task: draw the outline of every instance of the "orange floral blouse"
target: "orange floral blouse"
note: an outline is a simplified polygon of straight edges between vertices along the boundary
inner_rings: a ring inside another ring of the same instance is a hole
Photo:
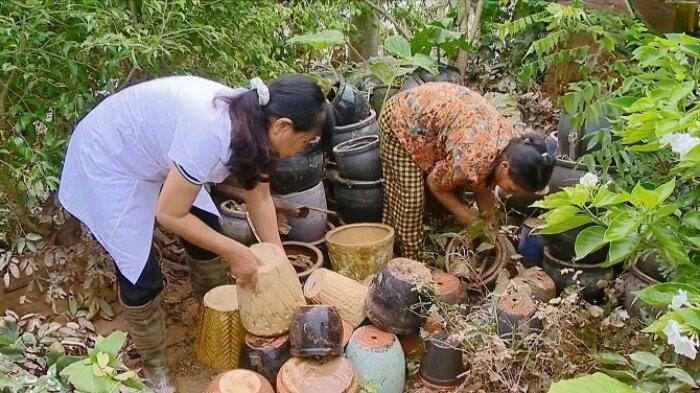
[[[500,114],[491,103],[482,96],[466,87],[444,82],[434,82],[424,84],[393,96],[391,105],[387,105],[387,119],[400,143],[420,168],[427,173],[435,172],[439,187],[446,191],[462,186],[471,191],[485,190],[494,163],[515,133],[507,119]]]

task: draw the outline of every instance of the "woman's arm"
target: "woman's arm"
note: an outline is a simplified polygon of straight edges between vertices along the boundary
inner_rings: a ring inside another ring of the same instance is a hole
[[[246,191],[244,198],[249,213],[254,226],[262,242],[276,244],[282,247],[282,243],[279,234],[279,228],[275,206],[270,191],[270,187],[269,183],[259,182],[252,190]]]
[[[496,205],[495,197],[491,189],[486,189],[479,191],[475,192],[475,197],[479,210],[485,215],[488,222],[491,226],[495,226],[497,224],[495,204]]]
[[[254,282],[259,262],[250,249],[238,242],[212,229],[190,212],[193,203],[202,186],[194,184],[185,179],[175,167],[171,166],[159,198],[156,211],[156,218],[161,225],[190,242],[225,258],[231,263],[231,271],[240,285],[248,285]]]
[[[445,190],[440,184],[440,171],[432,170],[427,178],[427,184],[433,196],[446,208],[459,219],[458,220],[466,226],[478,218],[478,213],[462,204],[452,190]]]

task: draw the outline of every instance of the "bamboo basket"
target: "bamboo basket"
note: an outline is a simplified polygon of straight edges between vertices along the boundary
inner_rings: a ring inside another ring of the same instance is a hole
[[[365,301],[368,291],[367,287],[349,278],[337,273],[324,268],[321,268],[312,273],[308,278],[304,286],[304,295],[308,301],[314,304],[323,304],[335,306],[343,320],[347,322],[354,328],[358,327],[365,319]]]
[[[195,354],[197,359],[206,366],[219,371],[228,370],[238,367],[239,355],[244,343],[245,331],[242,324],[238,306],[236,285],[223,285],[212,289],[204,296],[202,305],[200,306],[195,343]]]

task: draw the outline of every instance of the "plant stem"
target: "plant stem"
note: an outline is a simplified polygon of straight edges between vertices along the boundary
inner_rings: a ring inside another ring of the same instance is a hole
[[[390,21],[401,35],[408,40],[412,39],[410,32],[402,25],[391,15],[387,12],[381,7],[375,4],[370,0],[364,0],[365,3]]]

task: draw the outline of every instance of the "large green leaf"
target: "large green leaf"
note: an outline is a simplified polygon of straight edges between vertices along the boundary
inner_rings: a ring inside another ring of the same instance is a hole
[[[93,371],[93,366],[88,359],[82,361],[73,363],[65,368],[61,373],[61,375],[67,376],[69,381],[78,391],[94,393],[110,393],[115,392],[119,384],[120,383],[105,375],[97,377]]]
[[[604,235],[604,240],[609,242],[622,240],[639,227],[640,221],[634,211],[624,211],[612,219]]]
[[[394,35],[386,38],[384,42],[384,48],[392,55],[399,58],[404,59],[408,59],[412,56],[411,49],[409,42],[403,37],[398,35]]]
[[[652,190],[648,190],[641,185],[641,183],[637,183],[633,189],[631,193],[633,197],[638,199],[642,204],[648,208],[654,208],[658,203],[658,199],[656,193]]]
[[[406,60],[412,65],[423,69],[435,75],[439,73],[438,65],[436,60],[429,56],[422,54],[416,54],[407,59]]]
[[[602,373],[597,373],[568,380],[561,381],[553,384],[548,391],[548,393],[621,393],[641,393],[641,392],[609,376]]]
[[[592,223],[591,217],[586,215],[576,215],[565,220],[546,224],[539,230],[537,232],[541,234],[552,234],[561,233],[587,224]]]
[[[608,267],[624,261],[631,255],[635,253],[640,241],[640,238],[638,234],[634,233],[622,239],[610,243],[610,248],[607,259],[603,265],[603,267]]]
[[[668,104],[675,105],[683,100],[694,90],[695,86],[695,81],[688,81],[681,83],[672,89],[671,89],[669,97],[667,102]]]
[[[700,310],[692,308],[681,308],[675,311],[677,315],[681,317],[688,325],[693,327],[696,331],[700,332]]]
[[[605,228],[601,226],[593,226],[583,230],[582,232],[578,234],[575,244],[576,259],[579,260],[596,251],[602,248],[608,243],[604,240]]]
[[[649,207],[655,207],[659,204],[663,203],[670,197],[673,192],[675,188],[675,178],[662,185],[656,188],[654,192],[656,195],[656,203],[652,206]]]
[[[700,211],[695,211],[695,210],[687,213],[683,216],[682,220],[683,224],[688,225],[696,229],[700,230]]]
[[[656,355],[649,352],[641,351],[630,354],[629,356],[637,370],[642,370],[647,368],[656,369],[660,368],[662,366],[662,362],[660,358]]]
[[[640,300],[654,306],[667,306],[671,304],[673,297],[677,295],[680,289],[685,290],[688,294],[688,300],[691,302],[700,302],[700,289],[697,288],[691,285],[677,282],[671,282],[667,283],[661,283],[643,289],[636,293]]]
[[[381,81],[381,83],[388,86],[393,84],[396,77],[396,69],[390,65],[387,61],[379,61],[374,63],[370,66],[370,70],[371,74]]]
[[[97,351],[106,352],[112,359],[116,358],[118,354],[126,339],[126,333],[122,331],[115,331],[106,337],[98,337],[96,341],[94,349]]]
[[[683,370],[679,368],[668,368],[664,370],[664,374],[669,377],[673,378],[684,384],[694,388],[699,388],[693,377]]]
[[[691,263],[686,249],[676,233],[670,228],[664,225],[654,225],[651,229],[656,241],[658,244],[658,251],[664,260],[672,264],[686,264]]]
[[[618,365],[625,366],[629,364],[626,358],[618,353],[609,352],[607,353],[601,353],[590,355],[597,362],[602,365]]]
[[[345,35],[341,32],[337,30],[326,30],[315,33],[303,35],[298,35],[293,37],[288,40],[289,43],[300,43],[309,45],[315,49],[323,49],[335,45],[340,45],[345,43]]]

